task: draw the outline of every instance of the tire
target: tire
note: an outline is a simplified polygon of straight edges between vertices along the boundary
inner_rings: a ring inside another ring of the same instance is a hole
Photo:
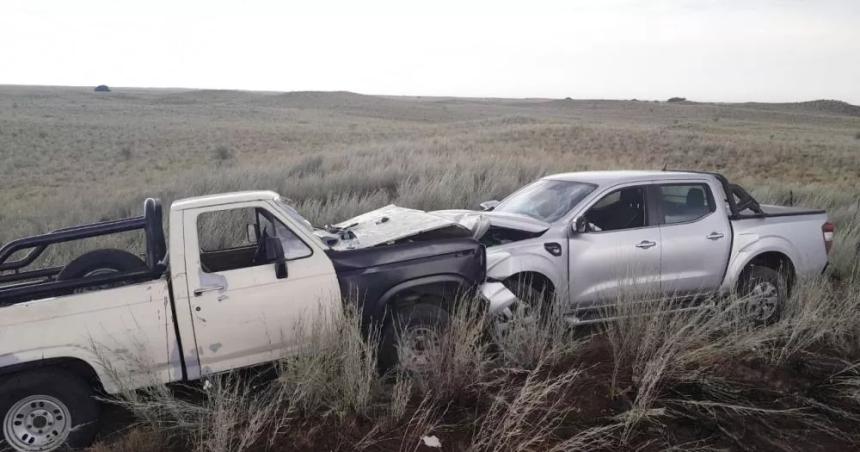
[[[400,366],[400,355],[399,351],[401,340],[412,334],[419,334],[423,332],[433,334],[440,334],[447,326],[449,322],[449,313],[437,303],[425,302],[420,302],[396,311],[383,328],[380,344],[379,357],[381,372],[392,370]]]
[[[520,300],[517,307],[524,307],[529,310],[523,315],[529,315],[533,311],[538,312],[538,318],[542,321],[548,320],[553,313],[553,307],[552,303],[555,297],[552,289],[529,277],[524,275],[519,275],[505,280],[504,285]]]
[[[88,446],[92,442],[97,430],[100,407],[89,384],[83,379],[72,373],[59,369],[44,369],[13,374],[0,382],[0,421],[2,421],[2,440],[0,450],[8,448],[18,451],[51,451],[63,448],[76,448]]]
[[[774,323],[779,320],[788,297],[788,285],[784,274],[772,268],[760,266],[751,266],[743,275],[740,282],[738,292],[739,296],[748,300],[750,308],[750,315],[755,323],[766,325]]]
[[[124,272],[139,271],[148,269],[146,263],[136,256],[126,251],[115,249],[101,249],[86,253],[75,259],[65,266],[58,276],[58,280],[70,280],[82,278],[95,273]]]

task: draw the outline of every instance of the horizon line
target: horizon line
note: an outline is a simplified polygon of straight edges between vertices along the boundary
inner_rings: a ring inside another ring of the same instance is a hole
[[[364,96],[389,97],[479,99],[490,100],[494,99],[505,100],[544,100],[551,101],[555,100],[588,101],[666,102],[670,99],[680,98],[689,103],[732,104],[754,103],[761,104],[795,104],[822,101],[832,101],[854,106],[860,106],[840,99],[825,98],[785,101],[763,101],[755,100],[733,101],[707,100],[696,100],[682,96],[674,96],[664,99],[645,98],[581,97],[545,97],[541,96],[525,97],[479,96],[445,95],[396,94],[366,93],[344,89],[334,90],[316,90],[312,89],[292,90],[281,90],[234,88],[205,88],[174,86],[169,87],[149,86],[131,86],[100,84],[90,85],[60,85],[38,84],[0,83],[0,88],[6,87],[19,88],[58,88],[91,89],[103,85],[108,86],[111,90],[118,89],[146,90],[211,91],[279,94],[300,93],[325,93],[329,94],[344,93]]]

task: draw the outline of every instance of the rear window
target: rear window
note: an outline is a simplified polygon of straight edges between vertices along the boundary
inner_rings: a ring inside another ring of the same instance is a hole
[[[715,210],[714,199],[707,184],[673,184],[659,186],[660,204],[663,216],[664,224],[675,224],[695,221],[709,214]]]

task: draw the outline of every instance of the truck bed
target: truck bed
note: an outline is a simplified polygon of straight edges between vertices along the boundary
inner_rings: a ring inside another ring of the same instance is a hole
[[[110,357],[108,364],[121,373],[132,377],[129,382],[136,387],[181,379],[181,361],[175,332],[168,285],[164,278],[155,280],[108,289],[23,302],[0,308],[0,367],[5,371],[14,370],[15,363],[24,363],[59,357],[76,359],[89,363],[100,363],[99,352],[106,352]],[[108,374],[98,375],[109,394],[118,390]]]
[[[755,248],[751,245],[767,242],[768,248],[781,252],[791,258],[797,275],[808,275],[821,274],[828,262],[828,256],[824,245],[822,227],[827,221],[826,211],[773,205],[761,205],[763,214],[732,219],[732,227],[734,231],[734,241],[732,245],[730,266],[744,266],[749,257],[747,250]]]

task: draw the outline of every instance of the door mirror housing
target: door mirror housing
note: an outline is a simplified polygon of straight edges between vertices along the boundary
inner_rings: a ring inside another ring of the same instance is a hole
[[[575,219],[571,225],[571,229],[573,233],[583,233],[588,232],[588,221],[584,216],[580,216]]]
[[[273,262],[275,266],[275,271],[277,279],[283,279],[287,277],[287,265],[282,243],[277,237],[265,237],[265,246],[266,258],[268,262]]]
[[[487,201],[480,203],[480,207],[485,211],[491,211],[497,207],[500,203],[500,201],[496,200],[489,200],[491,201]]]

